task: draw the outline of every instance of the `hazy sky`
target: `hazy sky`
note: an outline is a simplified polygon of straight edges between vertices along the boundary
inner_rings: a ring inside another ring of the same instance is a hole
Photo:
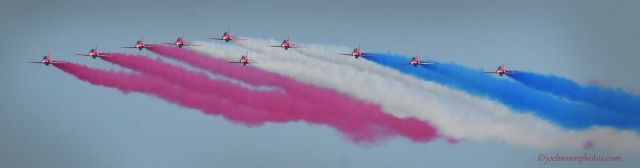
[[[566,151],[540,150],[494,142],[467,142],[451,145],[441,140],[424,144],[413,143],[405,139],[397,138],[372,147],[354,145],[333,129],[304,123],[270,124],[254,128],[249,128],[168,103],[156,98],[139,94],[124,94],[114,89],[92,86],[54,68],[25,64],[29,61],[37,61],[50,50],[55,58],[97,67],[118,68],[105,62],[72,55],[86,52],[97,44],[105,51],[152,54],[146,51],[128,50],[119,47],[131,45],[143,34],[147,42],[170,42],[183,33],[188,40],[202,40],[219,35],[230,28],[239,36],[282,39],[289,35],[297,42],[353,46],[360,45],[367,51],[425,55],[439,61],[454,62],[481,69],[491,70],[504,62],[509,68],[561,75],[584,83],[589,82],[640,92],[637,64],[640,60],[640,1],[404,1],[220,1],[187,2],[169,1],[28,1],[24,2],[0,0],[1,41],[0,85],[0,167],[368,167],[545,167],[537,159],[538,154],[579,153],[584,151]],[[640,164],[638,153],[603,153],[624,156],[625,162],[584,164],[579,167],[632,167]],[[577,166],[570,163],[550,165],[573,167]]]

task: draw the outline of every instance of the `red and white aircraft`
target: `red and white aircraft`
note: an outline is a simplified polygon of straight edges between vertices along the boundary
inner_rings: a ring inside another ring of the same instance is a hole
[[[286,50],[288,50],[290,48],[302,48],[298,46],[297,45],[292,43],[292,41],[290,37],[289,37],[285,40],[283,40],[281,44],[277,46],[270,46],[273,47],[281,47],[285,49]]]
[[[198,46],[200,45],[196,45],[189,42],[186,42],[184,38],[184,33],[182,36],[177,39],[174,43],[164,43],[162,44],[174,45],[179,46],[177,47],[182,48],[184,46]]]
[[[406,64],[410,65],[414,65],[412,66],[416,67],[420,65],[426,65],[433,64],[433,62],[428,61],[424,61],[420,60],[420,57],[418,56],[414,57],[412,59],[409,63]]]
[[[153,47],[153,46],[145,44],[144,42],[144,38],[142,36],[140,41],[139,39],[133,47],[121,47],[124,48],[136,48],[140,50],[142,50],[144,48],[149,48]]]
[[[223,33],[223,35],[219,38],[210,38],[208,39],[218,40],[222,40],[226,42],[227,43],[232,40],[246,40],[248,39],[237,38],[237,37],[232,35],[231,32],[230,28],[228,31]]]
[[[507,70],[506,71],[505,66],[504,64],[499,66],[498,67],[496,71],[488,72],[484,72],[487,73],[494,73],[499,75],[500,76],[514,74],[516,73],[513,71]]]
[[[78,55],[83,56],[87,56],[91,57],[95,59],[97,57],[109,57],[109,55],[104,53],[99,52],[97,44],[95,49],[91,49],[88,54],[75,54]]]
[[[262,62],[264,61],[250,61],[248,57],[248,54],[241,56],[240,60],[239,61],[231,62],[228,63],[237,63],[241,64],[245,66],[248,64],[264,63]]]
[[[360,46],[356,47],[358,48],[354,48],[354,50],[350,53],[342,54],[340,55],[354,56],[357,60],[360,57],[368,57],[369,55],[362,53],[361,50]]]
[[[65,63],[64,61],[60,61],[54,60],[51,58],[51,54],[49,53],[48,55],[43,57],[41,61],[37,62],[28,62],[31,63],[43,64],[47,66],[51,64]]]

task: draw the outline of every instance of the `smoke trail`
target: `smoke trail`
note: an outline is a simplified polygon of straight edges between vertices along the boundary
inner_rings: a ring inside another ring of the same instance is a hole
[[[323,103],[327,106],[338,107],[340,111],[359,110],[349,105],[353,104],[362,104],[363,102],[343,96],[334,90],[316,87],[312,85],[300,83],[281,75],[264,71],[251,67],[240,67],[234,64],[227,63],[226,61],[216,59],[188,50],[166,46],[158,46],[160,47],[149,48],[149,50],[160,55],[182,61],[191,65],[210,72],[235,78],[253,85],[268,85],[278,87],[283,89],[290,95],[296,97],[303,98],[311,102]]]
[[[243,104],[268,112],[270,116],[269,120],[280,122],[303,119],[305,121],[313,123],[322,123],[335,126],[347,133],[351,139],[357,142],[374,142],[381,138],[397,135],[404,136],[414,141],[422,142],[427,141],[435,137],[435,130],[424,122],[414,119],[399,119],[381,112],[378,106],[356,102],[348,102],[340,104],[326,104],[326,101],[307,101],[305,97],[297,97],[273,91],[256,91],[248,90],[236,85],[220,80],[213,80],[205,74],[193,72],[156,60],[141,56],[118,54],[111,54],[113,56],[102,58],[110,62],[136,71],[155,76],[171,81],[199,93],[217,94],[238,103]],[[346,100],[342,95],[329,95],[324,99],[333,100]],[[315,93],[322,90],[304,90],[313,94],[321,94]]]
[[[289,81],[286,77],[259,70],[251,67],[239,68],[234,64],[230,64],[222,60],[212,59],[194,52],[188,50],[161,45],[159,45],[152,48],[148,48],[148,50],[162,56],[170,58],[184,62],[198,68],[230,77],[241,79],[245,82],[255,85],[283,85],[286,86],[282,88],[303,87],[298,85],[286,85],[290,82],[282,82],[285,81]],[[299,88],[291,88],[295,90]]]
[[[620,89],[615,90],[602,88],[595,86],[584,86],[568,79],[556,76],[536,74],[537,73],[522,71],[517,71],[516,73],[507,75],[510,77],[523,84],[535,89],[547,92],[570,99],[587,103],[617,111],[623,114],[636,115],[640,115],[640,96],[638,96],[627,93]]]
[[[262,117],[266,116],[266,114],[250,107],[239,105],[228,100],[214,95],[209,95],[194,93],[179,86],[168,82],[164,80],[158,79],[148,75],[110,71],[99,70],[90,68],[85,66],[72,63],[66,63],[62,64],[54,64],[54,66],[79,79],[90,83],[93,85],[103,86],[117,89],[126,93],[133,92],[137,92],[158,97],[167,101],[184,107],[201,110],[206,113],[216,115],[220,115],[235,122],[239,122],[249,126],[262,125],[265,121]]]
[[[215,80],[203,73],[188,71],[177,66],[162,62],[160,59],[154,60],[150,58],[138,55],[132,55],[116,53],[110,53],[110,57],[101,57],[101,59],[126,68],[163,79],[171,83],[182,86],[195,92],[216,95],[229,99],[240,104],[249,105],[255,108],[270,111],[298,109],[303,109],[297,106],[312,106],[306,102],[297,102],[287,97],[282,92],[268,91],[259,91],[247,89],[223,80]],[[286,121],[287,117],[281,116],[270,119],[273,121]]]
[[[247,41],[238,42],[243,48],[225,44],[196,43],[202,46],[192,48],[209,56],[229,60],[236,60],[249,49],[255,52],[250,52],[250,58],[266,61],[266,63],[249,65],[269,71],[279,73],[301,81],[335,89],[346,94],[381,105],[385,112],[401,117],[417,117],[430,123],[437,127],[439,132],[445,136],[465,140],[481,141],[494,140],[515,144],[547,149],[579,149],[590,141],[596,149],[620,151],[625,150],[640,150],[640,146],[631,148],[629,146],[640,145],[640,139],[634,132],[617,130],[608,128],[593,128],[583,131],[566,130],[529,114],[517,113],[498,103],[477,97],[416,78],[362,59],[358,60],[336,54],[344,51],[344,48],[323,46],[305,45],[305,48],[285,51],[279,48],[264,47],[276,42],[251,38]],[[299,51],[306,55],[301,55],[291,51]]]
[[[588,128],[594,126],[609,126],[617,128],[630,129],[637,130],[640,126],[640,121],[637,116],[627,115],[620,115],[611,111],[586,104],[568,101],[560,98],[527,88],[524,86],[511,81],[494,78],[483,73],[478,70],[473,70],[460,65],[448,63],[438,63],[420,68],[415,68],[412,66],[401,65],[409,61],[406,57],[398,55],[374,53],[370,53],[375,56],[365,58],[367,59],[411,75],[427,80],[432,81],[463,90],[471,94],[482,96],[501,102],[510,107],[519,111],[534,111],[536,115],[549,120],[566,128],[581,129]]]

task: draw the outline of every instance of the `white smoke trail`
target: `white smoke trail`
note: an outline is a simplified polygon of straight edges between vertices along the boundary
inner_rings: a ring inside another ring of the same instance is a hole
[[[272,48],[267,46],[280,44],[273,40],[251,39],[237,43],[244,48],[226,44],[217,44],[199,43],[201,47],[192,47],[197,51],[219,58],[231,61],[236,61],[250,49],[250,59],[259,59],[267,63],[252,65],[264,70],[279,73],[293,78],[300,81],[334,89],[360,99],[381,105],[384,111],[399,117],[415,117],[429,122],[438,128],[443,135],[463,140],[480,141],[493,140],[545,149],[579,149],[588,143],[593,143],[597,149],[618,151],[625,150],[640,151],[640,137],[632,131],[620,131],[609,128],[593,128],[581,131],[574,131],[561,128],[528,113],[515,112],[498,103],[444,87],[440,85],[415,78],[362,59],[357,60],[337,53],[347,53],[351,50],[343,47],[315,45],[304,45],[302,49],[291,49],[286,51],[281,48]]]

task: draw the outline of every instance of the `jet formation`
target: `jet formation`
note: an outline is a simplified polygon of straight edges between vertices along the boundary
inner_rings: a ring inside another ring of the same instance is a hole
[[[178,37],[174,42],[170,43],[168,42],[160,43],[164,45],[172,45],[180,48],[194,46],[200,46],[187,41],[183,33],[182,36]],[[224,41],[226,43],[231,41],[248,40],[247,38],[240,38],[231,34],[231,29],[227,30],[220,37],[208,38],[208,39]],[[360,44],[355,48],[349,53],[339,53],[337,54],[353,57],[357,59],[361,57],[369,57],[374,56],[362,51]],[[421,60],[419,56],[416,56],[411,58],[408,62],[401,64],[410,65],[415,67],[422,66],[428,66],[436,63],[426,60]],[[274,47],[283,48],[285,51],[291,48],[302,48],[304,47],[293,43],[291,37],[287,35],[287,39],[283,40],[279,45],[273,45],[268,47]],[[132,46],[126,46],[121,48],[131,48],[141,50],[147,48],[152,48],[159,44],[146,44],[143,36]],[[102,57],[109,57],[109,54],[100,52],[97,44],[96,47],[85,54],[75,54],[81,56],[85,56],[93,58]],[[239,61],[229,61],[229,63],[237,63],[245,66],[249,64],[265,63],[262,61],[250,60],[247,52],[247,54],[241,55]],[[66,63],[63,61],[53,60],[50,53],[46,56],[45,56],[39,61],[28,63],[36,63],[43,64],[47,66],[51,64]],[[505,65],[501,65],[494,71],[484,72],[487,73],[497,74],[499,76],[514,74],[516,72],[505,69]]]

